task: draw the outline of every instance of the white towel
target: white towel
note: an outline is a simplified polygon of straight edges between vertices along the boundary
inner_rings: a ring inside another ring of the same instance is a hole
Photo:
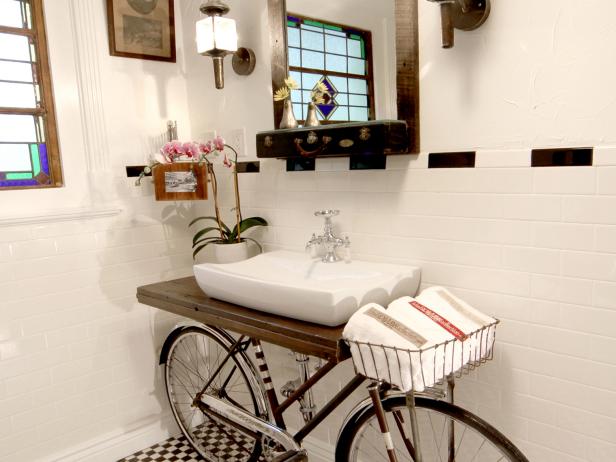
[[[438,286],[433,286],[422,291],[421,294],[417,297],[417,301],[424,305],[429,307],[442,316],[448,319],[466,334],[472,334],[467,342],[470,355],[468,362],[465,357],[465,363],[472,361],[478,361],[490,355],[493,345],[495,336],[496,320],[473,307],[469,304],[445,288]],[[476,331],[491,326],[486,330]]]
[[[385,380],[404,391],[422,391],[438,382],[447,375],[460,369],[463,365],[480,360],[490,353],[494,338],[496,320],[478,311],[442,287],[432,287],[423,291],[417,298],[403,297],[390,303],[387,310],[376,304],[368,304],[354,314],[345,327],[343,337],[349,340],[354,363],[358,372],[369,377]],[[491,326],[486,336],[486,331],[476,332],[486,326]],[[360,345],[353,342],[365,343],[378,346]]]
[[[402,390],[407,391],[411,390],[422,391],[427,387],[434,385],[435,381],[442,377],[442,371],[435,374],[434,368],[436,351],[433,346],[444,341],[442,335],[428,323],[424,323],[425,330],[420,333],[416,326],[410,326],[393,317],[379,305],[371,303],[363,307],[354,314],[344,328],[343,337],[349,340],[354,363],[358,372],[368,377],[381,379],[397,386]],[[360,345],[353,342],[369,343],[374,346]],[[436,333],[436,338],[430,335]]]

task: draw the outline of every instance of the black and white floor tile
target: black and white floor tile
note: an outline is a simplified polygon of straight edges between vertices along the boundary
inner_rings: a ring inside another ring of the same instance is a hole
[[[221,431],[222,427],[209,423],[204,423],[195,436],[201,440],[208,453],[213,455],[216,459],[222,462],[241,462],[247,459],[246,455],[251,448],[251,442],[240,433],[227,427]],[[189,462],[204,461],[182,434],[140,451],[132,455],[119,460],[118,462],[147,462],[184,461]]]

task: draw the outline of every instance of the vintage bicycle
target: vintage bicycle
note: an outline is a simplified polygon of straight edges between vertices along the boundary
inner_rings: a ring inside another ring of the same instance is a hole
[[[285,384],[280,393],[287,399],[279,403],[259,335],[233,334],[217,326],[200,323],[190,323],[178,326],[168,337],[162,349],[160,361],[164,368],[166,391],[175,418],[185,436],[203,458],[210,462],[259,461],[276,462],[307,461],[309,456],[301,446],[303,440],[357,388],[367,383],[367,395],[347,416],[340,430],[335,449],[335,462],[411,461],[416,462],[446,461],[450,462],[493,461],[527,462],[528,460],[510,440],[483,419],[453,404],[454,378],[490,359],[494,339],[481,330],[475,333],[481,340],[481,354],[456,372],[448,374],[440,387],[436,376],[431,381],[424,377],[419,391],[400,392],[391,384],[402,360],[421,365],[423,353],[388,348],[381,345],[340,343],[340,352],[310,375],[308,354],[300,352],[295,354],[299,369],[299,379]],[[358,373],[330,400],[317,412],[311,389],[341,362],[351,357],[349,346],[356,349],[355,365],[363,374]],[[299,402],[305,425],[293,434],[288,431],[282,414],[295,402]],[[455,349],[442,345],[423,358],[445,363]],[[207,312],[206,319],[219,319],[222,326],[236,326],[239,331],[245,319],[240,320]],[[386,371],[379,374],[366,374],[370,370]],[[245,329],[253,332],[267,327],[261,325],[254,329]],[[150,300],[145,303],[161,307]],[[387,361],[387,368],[378,362]],[[436,371],[436,363],[429,370]]]

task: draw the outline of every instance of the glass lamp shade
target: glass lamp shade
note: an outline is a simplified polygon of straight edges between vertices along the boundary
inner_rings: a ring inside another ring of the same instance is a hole
[[[236,24],[233,19],[226,18],[219,16],[209,16],[196,23],[196,36],[198,53],[205,55],[217,56],[236,52],[238,48],[238,42]]]

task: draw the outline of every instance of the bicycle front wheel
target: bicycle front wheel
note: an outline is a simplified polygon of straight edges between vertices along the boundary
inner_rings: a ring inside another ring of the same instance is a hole
[[[423,462],[528,462],[527,458],[499,431],[477,416],[459,407],[446,402],[423,398],[416,398],[416,409],[419,426],[419,439]],[[385,445],[375,413],[374,407],[370,406],[351,417],[341,432],[336,449],[336,462],[370,462],[389,461]],[[401,395],[393,395],[384,399],[383,403],[398,462],[414,462],[415,443],[412,437],[409,414],[405,397]]]
[[[167,395],[175,418],[183,433],[198,453],[208,462],[220,462],[232,460],[240,462],[254,462],[260,459],[262,453],[261,440],[250,437],[233,426],[212,415],[202,411],[195,403],[196,398],[216,372],[205,393],[229,403],[257,416],[267,418],[267,412],[263,397],[263,391],[248,358],[242,350],[236,352],[224,362],[227,357],[234,340],[224,332],[208,326],[190,326],[173,332],[170,338],[171,342],[165,365],[165,380]]]

